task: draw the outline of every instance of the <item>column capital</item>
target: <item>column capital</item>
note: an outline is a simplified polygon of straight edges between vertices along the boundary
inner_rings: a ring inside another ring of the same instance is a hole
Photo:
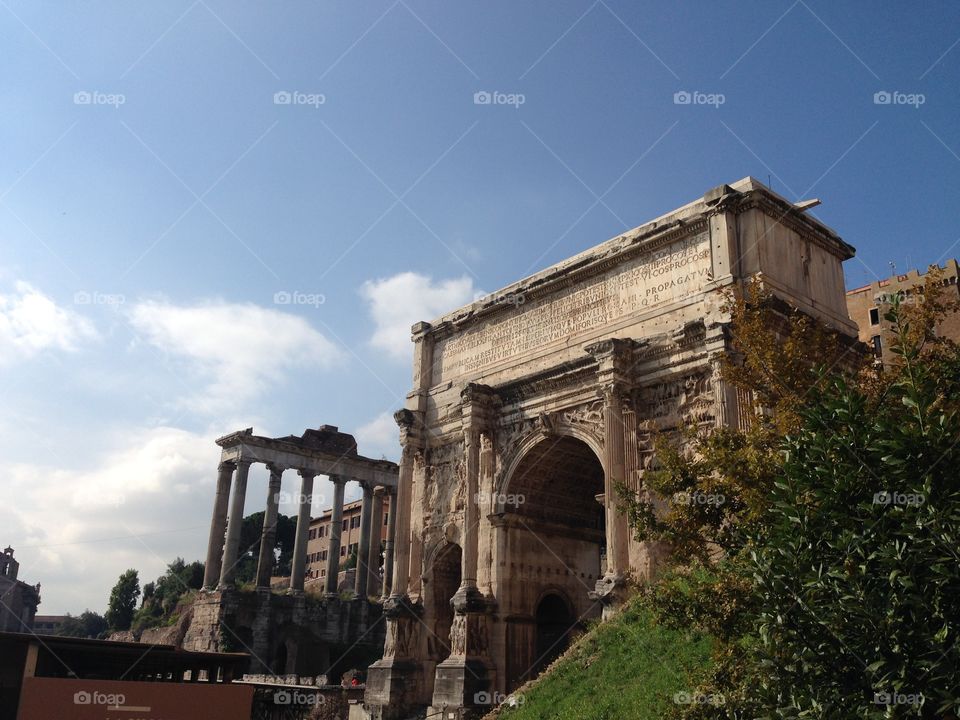
[[[632,406],[631,396],[628,388],[626,384],[615,379],[609,379],[605,382],[602,382],[597,391],[597,395],[604,400],[605,404],[611,406],[615,405],[625,409]]]
[[[286,468],[277,464],[273,463],[266,463],[266,466],[272,478],[274,475],[278,476],[282,475]]]
[[[302,468],[298,468],[297,471],[301,478],[305,479],[313,479],[318,473],[314,470]]]
[[[243,467],[250,468],[248,467],[256,461],[252,458],[246,457],[241,456],[235,460],[235,464],[238,468]]]
[[[373,488],[373,494],[376,496],[382,497],[386,494],[387,490],[385,486],[381,485],[378,485]]]
[[[599,361],[627,362],[631,361],[635,350],[643,344],[631,338],[607,338],[584,346],[584,351]]]
[[[328,477],[329,481],[335,485],[345,485],[348,480],[345,476],[330,474]]]
[[[236,469],[236,462],[229,460],[222,460],[218,465],[218,471],[224,472],[228,470],[232,472],[232,471]]]

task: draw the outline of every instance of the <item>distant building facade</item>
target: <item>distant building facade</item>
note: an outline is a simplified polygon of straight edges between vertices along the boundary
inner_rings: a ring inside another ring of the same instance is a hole
[[[14,549],[8,546],[0,557],[0,607],[0,631],[17,632],[29,632],[33,627],[37,608],[40,602],[40,585],[30,585],[18,579],[19,569],[19,562],[14,559]]]
[[[308,580],[326,578],[330,536],[330,525],[332,521],[332,509],[328,509],[311,521],[308,537],[306,566]],[[359,552],[361,529],[362,500],[343,504],[343,514],[341,524],[341,539],[338,564],[344,564],[351,555]],[[380,517],[375,519],[374,527],[378,529],[371,538],[372,543],[382,544],[386,541],[391,503],[389,495],[384,495]],[[345,576],[344,581],[350,585],[350,578]]]
[[[908,304],[923,301],[923,290],[931,270],[940,269],[940,287],[946,298],[960,299],[960,267],[954,258],[943,266],[931,265],[924,274],[915,269],[848,291],[846,295],[849,316],[858,325],[859,339],[871,348],[878,363],[889,364],[892,359],[891,350],[895,336],[889,322],[883,318],[889,310],[892,298],[902,293],[903,302]],[[937,327],[937,334],[960,343],[960,312],[954,312],[947,315]]]
[[[67,615],[36,615],[34,621],[33,632],[38,635],[60,635],[61,630],[64,623],[68,617]]]

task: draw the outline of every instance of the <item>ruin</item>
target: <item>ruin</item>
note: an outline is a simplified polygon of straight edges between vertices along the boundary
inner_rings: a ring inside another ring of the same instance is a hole
[[[355,439],[334,426],[325,425],[296,436],[273,438],[255,435],[251,428],[218,438],[221,454],[207,554],[203,590],[193,605],[178,642],[185,650],[206,651],[238,650],[252,654],[250,673],[277,676],[326,676],[336,683],[339,673],[358,665],[365,666],[380,652],[385,638],[380,606],[380,546],[369,541],[375,531],[373,507],[397,489],[397,464],[359,456]],[[270,471],[254,591],[245,593],[235,586],[235,578],[249,469],[252,463],[264,463]],[[314,480],[317,475],[328,476],[335,488],[326,581],[322,598],[307,597],[305,589],[307,548]],[[271,590],[276,527],[282,474],[287,470],[296,470],[301,479],[297,500],[298,514],[289,586],[283,595]],[[345,484],[356,480],[363,490],[360,545],[353,598],[341,597],[336,584]],[[393,541],[387,538],[384,561],[386,579],[393,561]]]
[[[32,632],[36,613],[40,600],[40,584],[31,585],[19,579],[19,563],[14,557],[14,549],[8,545],[0,555],[0,631],[17,632]]]
[[[640,490],[653,458],[651,432],[693,423],[706,427],[746,423],[754,411],[752,400],[723,381],[718,360],[732,349],[723,291],[758,275],[776,296],[853,339],[858,330],[847,316],[842,265],[855,251],[832,230],[805,212],[814,202],[793,204],[752,178],[715,188],[691,203],[436,320],[414,324],[413,388],[397,416],[402,449],[396,501],[396,546],[391,591],[384,605],[387,629],[383,657],[369,668],[364,713],[375,720],[399,720],[428,708],[428,717],[465,718],[486,713],[490,704],[538,673],[585,620],[608,612],[622,602],[628,583],[652,578],[667,549],[635,541],[617,505],[616,487]]]

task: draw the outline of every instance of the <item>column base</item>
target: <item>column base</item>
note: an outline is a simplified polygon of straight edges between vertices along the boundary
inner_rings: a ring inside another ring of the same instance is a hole
[[[437,713],[436,717],[453,720],[464,720],[481,717],[490,711],[496,686],[496,668],[489,658],[489,638],[490,608],[485,597],[476,586],[468,585],[458,589],[451,602],[455,611],[451,632],[451,655],[436,666],[432,706],[428,714]]]
[[[465,720],[482,717],[492,710],[496,673],[495,669],[486,661],[478,658],[447,658],[436,667],[432,705],[426,716],[447,720]]]
[[[364,710],[372,720],[403,720],[414,715],[429,703],[429,697],[424,697],[425,680],[423,664],[416,658],[419,647],[422,606],[414,603],[406,596],[392,596],[385,602],[383,611],[387,621],[384,656],[368,667],[364,703]]]

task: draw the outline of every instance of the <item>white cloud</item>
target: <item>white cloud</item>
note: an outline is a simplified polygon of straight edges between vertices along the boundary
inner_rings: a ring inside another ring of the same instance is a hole
[[[203,388],[180,401],[189,409],[217,415],[232,410],[264,392],[270,385],[279,382],[291,368],[328,368],[342,357],[339,349],[301,317],[248,303],[238,304],[219,301],[195,306],[180,306],[162,302],[149,301],[137,304],[130,312],[131,323],[146,341],[180,362],[188,377],[203,382]]]
[[[206,436],[171,427],[129,430],[123,447],[105,454],[90,469],[80,469],[58,462],[46,464],[0,464],[8,503],[10,528],[15,536],[3,542],[11,542],[21,563],[20,578],[29,583],[42,583],[40,614],[78,613],[88,607],[103,613],[110,590],[119,575],[128,568],[139,569],[141,584],[155,579],[176,556],[203,560],[211,510],[219,451],[212,435]]]
[[[410,329],[414,322],[431,320],[475,299],[478,293],[468,276],[434,282],[430,277],[412,272],[405,272],[389,277],[365,282],[360,292],[369,305],[369,311],[375,321],[375,329],[371,341],[374,346],[384,350],[394,359],[408,361],[411,356]]]
[[[48,296],[24,282],[17,282],[12,293],[0,295],[0,365],[19,359],[26,359],[49,349],[71,352],[77,350],[81,342],[98,337],[96,331],[90,321],[73,311],[59,306]]]
[[[359,452],[368,457],[376,458],[385,457],[397,461],[400,449],[398,427],[391,412],[383,412],[371,421],[358,428],[354,434],[356,438]]]

